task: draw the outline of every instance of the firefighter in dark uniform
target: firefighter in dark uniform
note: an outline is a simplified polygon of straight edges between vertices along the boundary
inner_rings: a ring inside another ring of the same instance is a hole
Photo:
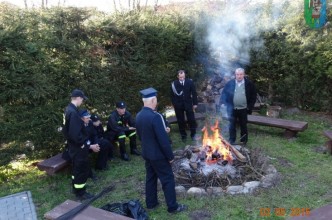
[[[124,161],[129,161],[129,157],[127,153],[126,154],[125,139],[127,137],[129,137],[131,154],[140,156],[140,152],[137,150],[136,141],[136,133],[135,122],[132,117],[130,112],[126,111],[126,104],[122,101],[116,102],[116,109],[110,114],[107,125],[107,134],[109,139],[112,143],[117,140],[119,142],[120,148],[121,159],[126,160]]]
[[[102,141],[102,139],[99,139],[97,131],[91,120],[91,116],[88,110],[84,109],[83,109],[79,111],[82,120],[83,120],[87,135],[88,135],[88,141],[92,144],[99,144],[99,148],[97,152],[92,149],[89,151],[92,152],[98,153],[96,160],[95,169],[98,170],[106,170],[107,166],[108,155],[109,151],[110,145]]]
[[[136,127],[139,139],[141,140],[142,151],[142,155],[145,161],[146,175],[146,183],[145,187],[146,193],[146,205],[148,209],[153,209],[159,205],[157,194],[157,180],[160,179],[166,202],[168,208],[168,212],[175,213],[183,211],[187,209],[186,205],[178,204],[176,200],[175,183],[174,177],[171,164],[173,162],[174,158],[171,145],[167,133],[167,128],[162,115],[155,111],[157,104],[156,89],[151,88],[140,91],[143,98],[144,106],[140,112],[136,115]]]
[[[63,131],[67,142],[69,154],[70,158],[72,162],[72,181],[73,191],[79,200],[83,200],[88,199],[94,196],[86,191],[86,184],[88,177],[90,173],[90,168],[88,159],[89,149],[96,149],[100,147],[97,145],[91,145],[88,140],[88,135],[86,132],[84,124],[79,114],[78,108],[87,98],[81,90],[76,89],[71,92],[71,103],[66,107],[65,112],[65,122]]]
[[[113,146],[111,142],[106,138],[106,133],[103,126],[99,116],[96,114],[92,114],[91,117],[90,117],[95,129],[97,133],[99,144],[102,148],[104,146],[108,149],[107,158],[107,159],[112,160],[113,158]]]
[[[175,112],[179,129],[180,134],[183,141],[186,141],[187,137],[186,128],[185,113],[188,122],[191,134],[191,139],[196,141],[196,130],[197,126],[195,118],[194,112],[197,107],[198,102],[196,89],[194,84],[191,79],[186,79],[184,70],[179,70],[177,75],[178,79],[172,82],[171,87],[171,101],[173,105]]]

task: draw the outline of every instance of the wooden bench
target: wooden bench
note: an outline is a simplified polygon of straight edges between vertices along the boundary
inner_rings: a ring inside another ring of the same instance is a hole
[[[177,119],[176,116],[170,116],[172,117],[168,117],[167,120],[169,124],[172,124],[177,123]],[[205,118],[204,114],[200,113],[195,113],[195,119],[198,120],[204,120]]]
[[[76,215],[72,220],[91,220],[95,219],[110,220],[129,220],[133,219],[131,218],[114,213],[101,209],[90,206],[89,206],[81,212]],[[59,205],[55,207],[55,208],[44,214],[44,218],[49,220],[53,220],[81,204],[81,203],[70,200],[66,200],[66,201]]]
[[[262,116],[252,115],[248,115],[248,123],[273,127],[282,128],[286,129],[285,130],[284,135],[286,138],[290,138],[295,137],[298,132],[301,132],[308,128],[308,123],[306,122],[290,120]]]
[[[323,131],[323,135],[329,139],[325,144],[327,151],[329,154],[332,154],[332,131],[328,130],[324,130],[326,131]]]
[[[290,220],[330,220],[332,215],[332,203],[331,203],[321,207],[317,208],[312,210],[311,209],[306,207],[298,208],[300,210],[294,210],[296,211],[292,214],[298,214],[298,215],[287,219]]]
[[[38,163],[37,166],[39,170],[44,171],[49,175],[54,175],[55,173],[56,172],[64,168],[69,165],[68,161],[64,160],[62,157],[62,153],[60,153],[52,157]]]

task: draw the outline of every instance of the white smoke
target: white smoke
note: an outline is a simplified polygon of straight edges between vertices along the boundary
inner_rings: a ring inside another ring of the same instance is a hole
[[[258,37],[262,31],[272,30],[278,27],[278,19],[285,15],[284,8],[288,1],[284,0],[256,1],[234,0],[232,1],[227,1],[225,9],[220,14],[220,16],[216,17],[209,22],[206,39],[209,45],[210,52],[213,58],[217,60],[219,64],[218,71],[221,75],[232,75],[236,67],[248,65],[250,62],[250,48],[259,48],[264,45],[264,41]]]

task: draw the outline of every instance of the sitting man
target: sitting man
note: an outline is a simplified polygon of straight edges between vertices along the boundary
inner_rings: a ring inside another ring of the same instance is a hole
[[[136,133],[135,122],[132,117],[130,112],[126,111],[126,104],[122,101],[120,101],[116,103],[116,110],[112,111],[109,117],[107,125],[107,134],[109,139],[112,143],[117,140],[119,142],[120,148],[121,159],[127,161],[129,161],[129,157],[126,152],[125,145],[125,140],[126,136],[129,137],[130,143],[131,154],[136,155],[140,155],[140,153],[137,149],[136,142]]]
[[[88,137],[88,141],[92,144],[97,144],[98,147],[91,149],[94,152],[99,152],[97,158],[95,168],[97,170],[105,170],[107,169],[107,165],[108,153],[111,147],[111,146],[108,141],[106,142],[102,141],[102,139],[99,139],[98,136],[97,131],[94,126],[90,119],[91,116],[89,112],[85,109],[79,111],[80,116],[84,123],[86,133]]]
[[[96,114],[92,114],[90,118],[97,133],[97,134],[99,141],[99,145],[103,147],[104,146],[108,146],[105,148],[109,149],[108,155],[108,159],[111,160],[113,159],[113,146],[110,141],[106,139],[105,134],[104,128],[101,121],[99,116]]]

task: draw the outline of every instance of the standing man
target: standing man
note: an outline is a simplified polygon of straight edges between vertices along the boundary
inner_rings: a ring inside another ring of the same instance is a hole
[[[257,94],[255,86],[245,75],[245,70],[242,68],[237,68],[235,71],[235,79],[230,80],[225,86],[222,93],[220,102],[222,105],[222,107],[226,106],[228,116],[230,121],[229,132],[230,136],[228,141],[232,144],[234,144],[236,139],[236,123],[238,119],[241,131],[241,137],[240,142],[247,143],[248,139],[247,122],[247,115],[252,113],[256,99]]]
[[[69,150],[69,155],[71,159],[72,163],[72,183],[73,191],[79,200],[83,200],[88,199],[94,196],[86,191],[86,182],[90,173],[90,169],[88,157],[89,149],[94,149],[98,147],[98,145],[91,145],[88,139],[88,135],[85,129],[84,123],[81,119],[78,108],[87,98],[81,90],[76,89],[71,92],[71,103],[66,107],[65,112],[65,122],[63,131],[66,139]]]
[[[186,117],[190,128],[192,140],[195,140],[196,130],[197,127],[194,112],[197,106],[198,101],[197,100],[197,94],[195,86],[191,79],[186,79],[186,74],[184,70],[179,70],[177,76],[178,80],[173,81],[171,85],[171,100],[174,107],[175,112],[180,133],[182,140],[186,142],[187,134],[185,130],[186,126],[185,115],[186,112]]]
[[[120,147],[121,160],[122,159],[126,161],[129,161],[129,157],[127,153],[126,154],[125,140],[126,136],[129,137],[130,143],[131,154],[140,156],[140,152],[137,150],[136,141],[136,133],[135,122],[133,118],[132,117],[130,112],[126,111],[126,106],[125,102],[121,101],[120,101],[116,103],[116,110],[115,110],[110,114],[107,125],[107,132],[111,143],[115,141],[116,140],[118,140]]]
[[[137,114],[136,121],[138,136],[141,141],[142,151],[142,155],[145,161],[146,175],[146,184],[145,188],[146,194],[146,205],[148,209],[153,209],[159,205],[157,194],[157,183],[158,177],[161,183],[169,213],[175,213],[183,211],[187,209],[186,205],[178,204],[176,200],[175,182],[171,164],[174,159],[174,157],[169,139],[167,133],[167,129],[162,115],[155,111],[157,104],[157,91],[153,88],[149,88],[141,91],[140,92],[143,98],[144,106],[141,111]]]

